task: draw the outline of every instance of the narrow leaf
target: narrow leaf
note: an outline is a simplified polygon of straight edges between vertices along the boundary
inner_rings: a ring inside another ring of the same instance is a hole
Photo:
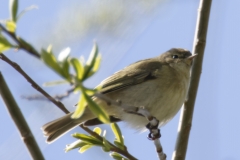
[[[109,117],[103,109],[99,106],[86,94],[85,90],[82,89],[82,94],[85,98],[88,104],[89,109],[98,117],[98,119],[105,123],[110,123]]]
[[[11,18],[12,21],[16,22],[17,20],[18,5],[18,0],[10,0],[9,3],[9,7]]]
[[[77,105],[77,107],[75,111],[72,116],[73,119],[76,119],[82,116],[82,114],[83,114],[87,104],[85,97],[81,95],[80,99]]]
[[[118,141],[115,140],[114,143],[117,147],[123,150],[125,150],[125,146]]]
[[[66,48],[60,52],[60,53],[58,57],[58,62],[62,69],[62,74],[64,75],[61,75],[67,79],[69,80],[67,81],[71,81],[71,77],[69,71],[69,60],[68,62],[70,51],[72,50],[68,47]]]
[[[98,71],[100,65],[101,59],[101,55],[98,55],[96,58],[94,65],[92,69],[88,74],[87,77],[90,77]]]
[[[14,33],[16,29],[16,23],[13,21],[7,20],[6,23],[6,27],[8,31]]]
[[[7,50],[12,47],[12,46],[4,36],[0,34],[0,52],[2,52],[6,50]]]
[[[55,81],[46,82],[42,85],[45,87],[49,87],[58,85],[67,84],[68,84],[68,81],[64,80],[59,80]]]
[[[76,133],[72,134],[73,137],[81,140],[87,143],[97,145],[102,146],[102,142],[94,137],[79,133]]]
[[[124,139],[123,139],[121,131],[119,127],[116,123],[111,123],[111,127],[113,132],[115,136],[117,141],[120,142],[124,147]]]
[[[90,54],[85,67],[85,74],[84,72],[83,80],[87,78],[95,63],[97,55],[98,55],[98,48],[96,44],[94,44],[93,48]]]
[[[17,17],[17,21],[27,12],[33,9],[38,9],[38,7],[39,6],[34,5],[30,6],[26,8],[22,11],[21,11]]]
[[[62,62],[66,61],[69,56],[71,49],[68,47],[64,49],[59,53],[58,57],[58,61],[60,62]]]
[[[94,146],[90,144],[88,144],[80,148],[79,152],[82,153],[83,153],[92,147]]]
[[[67,152],[74,149],[78,148],[82,148],[81,147],[86,145],[90,143],[87,143],[80,140],[78,140],[68,145],[66,145],[65,152]]]
[[[99,135],[101,135],[101,128],[97,127],[95,127],[93,131]]]
[[[105,137],[106,133],[106,130],[104,130],[103,135],[102,139],[103,137],[103,143],[105,150],[109,150],[110,152],[111,146],[108,142]]]
[[[70,61],[76,73],[77,77],[78,80],[81,81],[83,77],[84,73],[84,67],[82,63],[76,58],[72,58]]]
[[[41,56],[42,60],[51,68],[56,72],[61,75],[62,75],[61,69],[57,62],[57,61],[51,50],[52,49],[48,49],[48,51],[47,51],[43,49],[42,48]]]
[[[130,160],[128,159],[123,157],[123,156],[118,153],[114,152],[112,152],[111,154],[110,152],[110,156],[114,158],[116,160]]]

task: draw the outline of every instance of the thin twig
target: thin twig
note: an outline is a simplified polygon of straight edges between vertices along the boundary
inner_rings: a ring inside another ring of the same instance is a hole
[[[197,22],[194,41],[193,52],[191,53],[197,53],[198,55],[194,60],[193,66],[192,68],[190,84],[188,95],[183,107],[179,123],[179,131],[177,139],[174,153],[172,159],[175,160],[184,160],[186,156],[187,149],[189,136],[191,127],[195,101],[197,93],[200,78],[202,67],[203,58],[206,41],[208,25],[210,12],[211,4],[212,0],[201,0],[200,2]]]
[[[99,93],[95,93],[94,96],[106,102],[107,104],[112,105],[114,106],[123,108],[123,109],[125,112],[134,114],[138,115],[143,116],[149,121],[149,125],[152,126],[157,126],[158,128],[158,120],[150,114],[148,110],[147,110],[142,107],[138,108],[140,107],[131,106],[124,104],[118,100],[119,101],[114,101],[103,94]],[[150,131],[153,136],[152,140],[154,141],[154,146],[155,144],[156,151],[160,160],[166,160],[166,155],[163,151],[162,145],[161,145],[159,136],[160,132],[157,128],[154,128],[150,130]]]
[[[21,137],[27,148],[33,160],[44,160],[44,158],[39,147],[36,142],[34,137],[24,117],[21,112],[7,85],[1,73],[0,71],[0,94],[12,119],[17,127],[20,133]]]
[[[65,113],[69,113],[69,112],[61,102],[56,100],[52,97],[46,92],[33,80],[26,74],[18,64],[14,62],[7,58],[4,54],[0,54],[0,59],[1,59],[9,64],[15,69],[22,75],[25,77],[25,78],[32,86],[34,88],[42,94],[52,102],[60,109]]]
[[[41,56],[40,55],[32,46],[25,41],[19,37],[18,38],[14,32],[12,32],[8,31],[1,23],[0,25],[0,29],[2,29],[2,31],[11,37],[19,46],[18,46],[19,48],[24,50],[31,54],[32,55],[40,59]]]
[[[0,53],[0,59],[1,59],[6,62],[19,72],[32,86],[34,88],[47,98],[53,103],[60,109],[65,113],[68,114],[69,112],[61,102],[56,100],[47,93],[28,76],[21,68],[18,64],[14,62],[9,59],[2,53]],[[133,160],[138,160],[135,157],[130,154],[127,150],[123,150],[117,147],[108,141],[107,142],[112,146],[111,150],[112,152],[116,152],[121,154],[128,158],[128,159]],[[93,136],[102,141],[103,141],[103,138],[82,124],[79,126],[88,133]]]
[[[66,98],[73,92],[75,87],[72,87],[72,88],[66,91],[65,93],[53,96],[52,97],[57,100],[59,100],[59,101],[64,99],[65,98]],[[30,96],[20,96],[24,99],[31,100],[50,100],[45,97],[46,96],[40,95],[32,95]]]

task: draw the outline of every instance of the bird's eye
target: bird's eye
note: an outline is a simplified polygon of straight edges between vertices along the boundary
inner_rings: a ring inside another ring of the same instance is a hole
[[[174,59],[179,58],[178,55],[173,55],[172,58]]]

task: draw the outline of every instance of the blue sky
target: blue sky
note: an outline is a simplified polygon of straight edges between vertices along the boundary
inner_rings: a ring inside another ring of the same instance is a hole
[[[90,51],[94,40],[98,43],[102,57],[102,64],[99,72],[85,84],[92,88],[109,75],[138,60],[156,56],[173,47],[179,47],[192,50],[199,1],[195,0],[166,0],[162,3],[157,5],[152,12],[144,12],[133,10],[131,14],[132,18],[129,22],[124,19],[117,35],[108,34],[107,25],[94,28],[85,35],[78,34],[76,30],[72,33],[64,30],[64,25],[59,27],[59,21],[68,13],[72,11],[68,8],[74,7],[88,10],[89,3],[97,3],[97,1],[78,1],[74,0],[66,1],[55,1],[25,0],[20,2],[19,11],[33,4],[38,6],[38,10],[32,10],[19,20],[17,33],[39,49],[53,43],[53,48],[56,54],[66,47],[71,47],[72,55],[78,57],[82,55],[86,57]],[[213,1],[210,18],[207,41],[200,83],[194,112],[193,123],[188,146],[187,160],[217,159],[222,160],[237,160],[240,156],[240,130],[239,123],[240,119],[239,94],[240,87],[238,83],[240,79],[240,56],[239,52],[240,34],[239,8],[240,1],[236,0],[228,1]],[[76,132],[84,132],[79,128],[73,130],[54,143],[49,145],[45,143],[45,139],[41,132],[40,127],[47,122],[63,115],[52,103],[43,101],[28,101],[21,98],[22,95],[38,94],[18,73],[4,62],[0,60],[0,69],[24,115],[46,159],[87,159],[102,159],[106,160],[111,158],[99,148],[93,148],[82,154],[74,150],[64,154],[65,145],[74,141],[70,134]],[[25,160],[30,158],[15,126],[8,114],[2,101],[0,105],[1,128],[0,145],[0,159],[11,160]],[[61,79],[60,77],[50,70],[40,61],[22,51],[16,52],[12,50],[5,53],[9,58],[21,65],[24,70],[39,84],[49,81]],[[120,124],[129,151],[139,159],[157,159],[153,143],[146,138],[147,133],[137,133],[133,130],[125,127],[124,122]],[[174,149],[177,133],[179,113],[174,119],[161,129],[162,136],[161,141],[165,152],[170,160]],[[8,0],[0,0],[0,19],[8,19]],[[74,110],[73,106],[77,101],[79,96],[74,94],[62,101],[70,110]],[[68,86],[43,88],[52,95],[65,92]],[[110,141],[114,138],[108,125],[102,125],[101,128],[107,130],[107,137]],[[68,19],[74,19],[74,11]],[[70,22],[65,19],[68,26]],[[59,34],[61,31],[65,38]]]

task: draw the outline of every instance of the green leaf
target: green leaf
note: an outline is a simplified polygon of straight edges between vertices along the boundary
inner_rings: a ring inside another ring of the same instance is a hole
[[[76,73],[77,77],[78,80],[81,81],[83,77],[84,73],[84,67],[82,63],[76,58],[72,58],[70,61]]]
[[[80,148],[79,152],[82,153],[83,153],[92,147],[94,146],[90,144],[88,144]]]
[[[49,87],[63,84],[68,84],[69,82],[65,80],[59,80],[55,81],[46,82],[42,85],[45,87]]]
[[[96,58],[94,65],[92,69],[88,74],[87,77],[91,77],[92,75],[98,71],[100,65],[101,59],[101,55],[98,55]]]
[[[105,123],[110,123],[109,117],[103,109],[99,106],[87,95],[85,90],[83,88],[82,90],[82,94],[85,98],[88,104],[89,109],[97,116],[99,120]]]
[[[97,127],[95,127],[93,131],[99,135],[101,135],[101,128]]]
[[[123,150],[125,150],[125,146],[118,141],[116,140],[115,139],[114,143],[117,147]]]
[[[12,46],[4,36],[0,34],[0,52],[2,52],[7,50],[12,47]]]
[[[75,111],[71,117],[74,119],[78,119],[77,118],[81,117],[86,107],[87,103],[85,97],[81,95],[81,97],[77,105],[77,107]]]
[[[78,140],[68,145],[66,145],[65,152],[67,152],[74,149],[83,147],[84,146],[88,144],[90,144],[85,142],[84,142],[80,140]]]
[[[7,20],[6,23],[6,27],[8,31],[14,33],[16,29],[16,23],[13,21]]]
[[[10,0],[9,2],[9,6],[11,18],[12,21],[16,22],[17,20],[18,5],[18,0]]]
[[[31,5],[33,6],[30,6],[26,8],[22,11],[21,11],[17,17],[17,21],[27,12],[33,9],[37,9],[39,8],[35,5]]]
[[[56,72],[61,75],[62,75],[62,72],[60,67],[59,64],[58,64],[56,59],[52,52],[51,47],[50,45],[47,50],[47,51],[43,49],[42,50],[41,57],[46,64]]]
[[[72,134],[73,137],[81,140],[87,143],[94,145],[102,146],[102,142],[94,137],[79,133],[76,133]]]
[[[96,44],[94,44],[93,48],[90,54],[85,67],[85,72],[83,78],[84,81],[88,76],[94,65],[95,64],[96,58],[98,54],[98,48]]]
[[[25,46],[23,47],[29,49],[27,50],[31,50],[36,53],[37,53],[37,52],[33,46],[24,40],[22,38],[18,37],[18,41],[20,42],[22,46]]]
[[[70,68],[69,63],[69,62],[66,58],[66,61],[62,62],[62,64],[60,64],[62,68],[63,77],[64,77],[70,82],[71,81],[71,77],[69,71],[69,66]]]
[[[128,159],[123,157],[123,156],[118,153],[114,152],[112,152],[111,154],[110,152],[110,156],[114,158],[116,160],[130,160]]]
[[[106,130],[104,130],[103,135],[102,139],[103,137],[103,144],[106,151],[108,151],[109,150],[110,152],[111,146],[108,141],[107,141],[105,137],[106,133]]]
[[[61,62],[67,61],[67,59],[69,56],[71,49],[68,47],[64,49],[59,53],[58,57],[58,61]]]
[[[116,140],[122,144],[123,147],[124,145],[124,141],[121,131],[119,127],[116,123],[111,123],[111,127],[114,134],[116,138]]]

